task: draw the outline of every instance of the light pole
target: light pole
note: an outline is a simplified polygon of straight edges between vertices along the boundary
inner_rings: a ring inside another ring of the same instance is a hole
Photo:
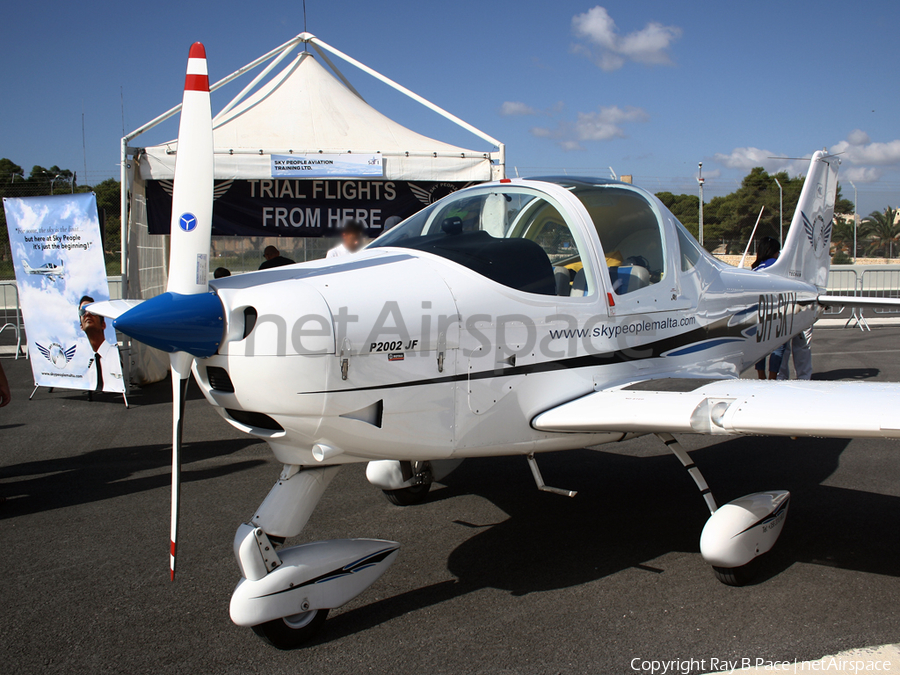
[[[779,218],[780,248],[783,248],[784,243],[783,238],[783,191],[782,186],[776,177],[773,177],[779,189]]]
[[[849,181],[854,190],[854,203],[853,226],[854,235],[853,236],[853,255],[852,257],[854,265],[857,259],[857,214],[858,210],[857,203],[857,188],[853,182],[854,181]]]
[[[699,188],[699,226],[698,230],[699,238],[699,242],[702,246],[704,242],[704,228],[703,209],[704,203],[703,194],[704,180],[702,176],[702,162],[698,162],[699,171],[697,180]]]

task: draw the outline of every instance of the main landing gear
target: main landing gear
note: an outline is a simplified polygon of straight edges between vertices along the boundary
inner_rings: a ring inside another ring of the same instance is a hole
[[[367,479],[374,485],[382,489],[385,496],[392,504],[399,506],[409,506],[421,503],[426,499],[433,482],[444,478],[461,464],[463,460],[407,461],[382,460],[369,462],[366,471]]]
[[[689,456],[671,434],[664,433],[656,435],[681,462],[695,482],[706,502],[711,514],[701,534],[700,544],[701,556],[710,564],[717,579],[726,585],[741,586],[752,582],[758,573],[760,565],[760,557],[771,550],[781,533],[785,521],[790,499],[790,492],[782,490],[761,492],[745,496],[718,507],[704,478]]]

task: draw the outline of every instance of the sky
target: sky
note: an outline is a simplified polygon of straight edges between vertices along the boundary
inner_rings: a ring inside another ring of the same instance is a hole
[[[860,214],[900,203],[900,51],[896,47],[900,5],[896,1],[846,2],[654,2],[497,0],[434,2],[307,0],[307,30],[507,144],[509,175],[563,173],[588,175],[633,174],[636,183],[654,190],[695,193],[698,162],[703,162],[707,198],[733,191],[752,166],[805,173],[803,158],[820,148],[843,153],[840,177],[844,196],[853,199],[851,180],[857,185]],[[206,45],[212,83],[304,31],[302,2],[161,2],[153,3],[69,2],[20,3],[7,9],[0,33],[5,55],[0,72],[0,154],[25,168],[55,165],[78,172],[81,184],[118,175],[120,137],[180,102],[188,47],[197,39]],[[344,72],[368,102],[387,115],[421,133],[475,150],[489,150],[485,143],[346,64]],[[175,119],[133,142],[143,146],[169,140],[178,133]],[[250,80],[239,80],[212,95],[215,112]]]

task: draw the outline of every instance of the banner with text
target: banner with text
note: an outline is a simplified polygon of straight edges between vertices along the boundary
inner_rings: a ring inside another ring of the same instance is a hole
[[[125,392],[114,327],[102,318],[84,311],[81,306],[90,302],[109,300],[109,292],[95,194],[81,194],[3,199],[16,278],[28,342],[29,356],[36,385],[94,391]]]
[[[310,154],[271,155],[272,177],[292,177],[307,178],[336,177],[383,176],[383,163],[381,154],[365,155],[344,154],[334,155],[316,153]]]
[[[338,228],[348,219],[358,219],[367,227],[369,237],[375,237],[429,204],[471,183],[368,180],[308,180],[284,178],[280,179],[228,180],[215,182],[212,235],[303,237],[333,236]],[[149,180],[146,184],[146,195],[150,234],[169,234],[173,182]]]

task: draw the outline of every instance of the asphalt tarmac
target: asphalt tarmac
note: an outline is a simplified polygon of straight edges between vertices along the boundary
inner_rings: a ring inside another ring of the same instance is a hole
[[[28,361],[3,358],[15,398],[0,414],[0,553],[0,673],[266,673],[637,673],[643,660],[705,660],[686,672],[710,671],[710,659],[806,660],[852,648],[900,641],[900,445],[895,441],[681,438],[722,502],[762,489],[788,489],[794,494],[782,539],[766,560],[760,583],[739,589],[720,585],[699,555],[697,542],[708,512],[689,476],[656,438],[642,438],[615,446],[540,456],[546,483],[579,491],[574,500],[536,490],[524,457],[470,460],[433,490],[426,504],[405,508],[390,505],[365,479],[363,465],[345,468],[331,484],[301,540],[364,536],[401,541],[399,559],[378,583],[330,617],[315,642],[294,652],[280,652],[229,621],[227,603],[239,575],[232,553],[233,531],[260,503],[281,470],[263,444],[241,435],[218,417],[193,387],[187,406],[178,579],[170,584],[168,572],[170,387],[168,381],[134,392],[129,411],[111,394],[90,402],[83,393],[40,390],[29,403],[32,381]],[[900,381],[900,328],[877,328],[871,331],[819,329],[814,336],[814,368],[819,378]]]

